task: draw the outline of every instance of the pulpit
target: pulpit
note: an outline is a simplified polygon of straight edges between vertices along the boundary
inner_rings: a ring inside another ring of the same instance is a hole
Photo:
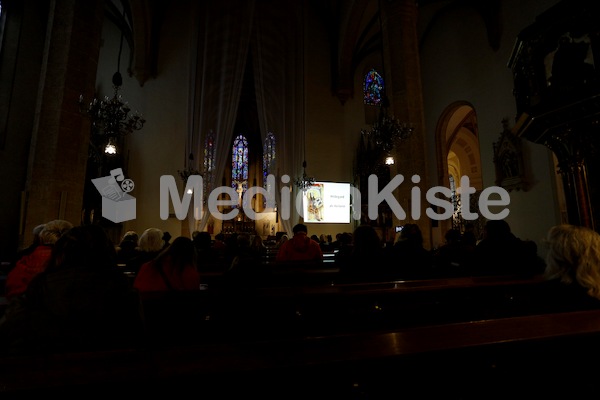
[[[600,228],[600,113],[600,3],[580,0],[560,2],[536,18],[534,23],[521,31],[517,39],[508,66],[513,70],[514,92],[517,108],[516,122],[513,130],[519,137],[547,146],[555,154],[567,204],[568,222],[596,229]]]

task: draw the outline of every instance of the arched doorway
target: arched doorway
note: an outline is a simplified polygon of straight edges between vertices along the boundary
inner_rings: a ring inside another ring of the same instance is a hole
[[[436,156],[438,171],[438,184],[450,188],[453,193],[453,202],[455,210],[453,218],[449,220],[439,221],[437,232],[433,233],[434,245],[443,243],[444,234],[451,228],[457,228],[464,232],[470,222],[477,236],[480,232],[482,221],[466,221],[462,219],[460,212],[460,199],[458,195],[462,176],[469,177],[470,186],[476,188],[476,193],[471,196],[470,210],[476,213],[478,195],[483,188],[481,162],[476,112],[470,103],[459,101],[448,106],[441,115],[436,130]]]

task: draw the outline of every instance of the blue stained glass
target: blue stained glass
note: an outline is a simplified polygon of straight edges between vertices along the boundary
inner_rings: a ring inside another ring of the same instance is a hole
[[[371,105],[380,105],[383,97],[384,88],[384,83],[383,78],[375,69],[371,69],[366,75],[364,79],[363,91],[364,97],[364,104]]]
[[[246,139],[243,135],[238,135],[235,139],[232,148],[232,187],[238,188],[238,183],[242,183],[244,192],[247,188],[248,172],[248,143]]]

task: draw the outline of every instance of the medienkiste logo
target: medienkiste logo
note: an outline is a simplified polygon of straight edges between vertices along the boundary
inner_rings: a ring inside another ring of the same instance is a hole
[[[223,220],[231,220],[236,218],[242,209],[246,217],[259,221],[269,213],[254,211],[251,200],[260,194],[265,201],[266,209],[271,210],[277,209],[280,219],[289,220],[294,210],[306,221],[312,218],[318,221],[323,219],[323,208],[328,207],[338,213],[346,213],[349,219],[360,220],[364,217],[361,202],[362,197],[360,189],[346,183],[347,192],[327,195],[320,190],[299,190],[292,202],[292,187],[287,185],[291,180],[288,175],[281,176],[279,192],[275,189],[277,181],[274,175],[268,175],[265,187],[252,186],[242,192],[228,186],[217,187],[210,192],[204,201],[204,183],[201,175],[190,175],[181,196],[175,179],[172,175],[162,175],[159,182],[160,218],[165,221],[170,217],[170,204],[178,220],[188,219],[188,213],[192,210],[194,219],[200,220],[204,212],[205,204],[212,218]],[[119,168],[111,171],[111,176],[104,177],[92,180],[102,197],[102,216],[114,222],[123,222],[136,218],[136,199],[128,194],[134,187],[133,180],[124,178],[122,170]],[[406,220],[407,214],[393,193],[404,181],[404,175],[398,174],[380,191],[379,178],[374,174],[368,177],[368,194],[367,215],[369,220],[376,220],[379,216],[379,205],[385,201],[398,220]],[[478,201],[478,210],[485,219],[498,220],[506,218],[509,213],[510,195],[504,188],[496,186],[492,186],[480,191]],[[442,186],[435,186],[428,189],[424,196],[429,205],[425,210],[426,216],[433,220],[448,220],[452,218],[455,211],[450,188]],[[479,218],[479,214],[470,209],[471,200],[470,196],[476,194],[476,189],[470,186],[469,176],[462,176],[457,192],[461,203],[460,215],[466,220],[475,220]],[[422,179],[417,175],[413,175],[410,180],[414,185],[410,191],[410,220],[419,220],[421,216],[422,188],[418,186]],[[501,207],[497,212],[492,212],[492,207]]]
[[[121,167],[110,171],[111,175],[91,180],[102,197],[102,216],[107,219],[115,223],[125,222],[136,218],[136,199],[128,193],[134,189],[135,185],[133,180],[125,178]]]

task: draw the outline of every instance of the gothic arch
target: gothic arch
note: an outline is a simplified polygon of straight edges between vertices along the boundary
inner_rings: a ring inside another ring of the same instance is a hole
[[[458,188],[462,176],[468,176],[472,187],[479,191],[483,189],[481,162],[476,111],[470,103],[463,101],[458,101],[449,105],[442,113],[437,125],[435,133],[436,154],[438,177],[438,184],[449,188],[450,182],[449,176],[453,176]],[[442,234],[452,226],[452,221],[439,221]]]

